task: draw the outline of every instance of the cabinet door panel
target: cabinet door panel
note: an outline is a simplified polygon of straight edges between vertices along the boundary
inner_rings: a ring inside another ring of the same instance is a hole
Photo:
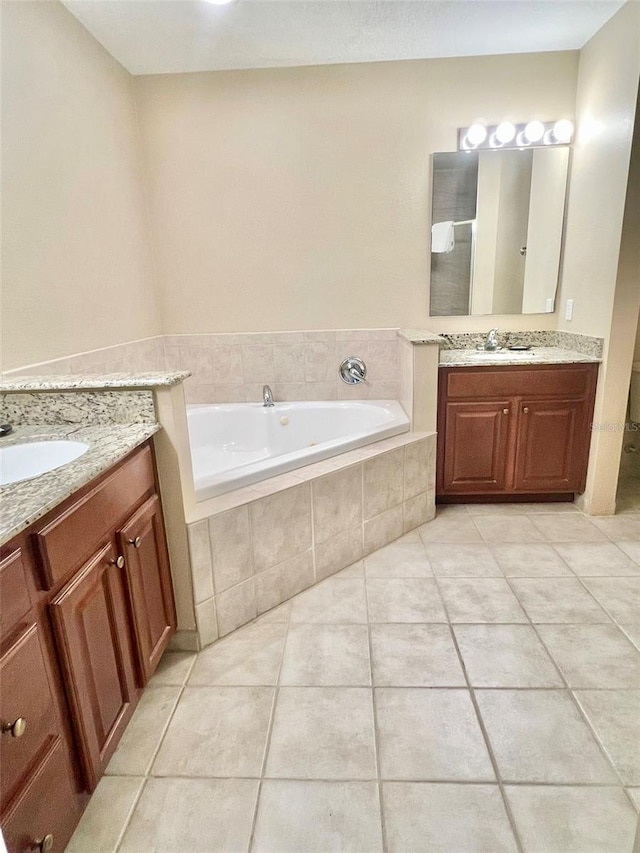
[[[14,801],[3,822],[3,831],[8,853],[34,853],[47,835],[51,836],[51,853],[63,853],[80,817],[80,811],[67,768],[62,740],[56,738],[40,764]]]
[[[506,487],[510,402],[506,400],[482,403],[446,403],[445,452],[443,478],[444,493],[455,493],[503,491]]]
[[[133,655],[125,596],[124,569],[116,565],[117,554],[111,544],[106,544],[98,551],[73,579],[52,601],[51,606],[57,641],[60,649],[74,722],[80,743],[80,750],[90,791],[95,787],[131,715],[138,693],[135,679]]]
[[[515,489],[523,491],[578,491],[583,488],[589,436],[585,401],[523,401],[519,404],[517,450],[515,476]]]
[[[139,664],[146,683],[154,671],[176,625],[175,613],[170,572],[167,557],[166,543],[160,503],[156,494],[147,500],[118,533],[118,539],[122,553],[126,555],[126,563],[129,586],[130,599],[135,629]]]
[[[2,723],[7,725],[21,719],[25,721],[24,733],[15,738],[9,731],[2,734],[0,751],[1,765],[0,785],[3,806],[8,802],[30,767],[39,756],[46,744],[57,737],[57,723],[42,651],[40,634],[37,625],[33,624],[11,644],[3,654],[0,663],[0,675],[2,686],[0,701]]]

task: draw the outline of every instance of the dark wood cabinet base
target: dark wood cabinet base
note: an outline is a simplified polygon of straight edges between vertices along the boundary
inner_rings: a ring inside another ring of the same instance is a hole
[[[488,501],[492,500],[526,502],[549,498],[569,500],[585,486],[598,365],[591,363],[558,365],[441,368],[439,374],[438,411],[438,445],[436,491],[438,502]]]
[[[127,724],[176,626],[175,612],[166,541],[151,443],[146,443],[0,549],[0,593],[3,599],[0,614],[1,741],[0,812],[8,853],[26,853],[43,847],[62,853]]]

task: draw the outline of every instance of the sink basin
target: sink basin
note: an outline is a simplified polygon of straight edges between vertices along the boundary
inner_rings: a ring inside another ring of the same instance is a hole
[[[498,351],[476,351],[469,353],[469,357],[473,359],[484,360],[512,360],[520,358],[530,358],[536,354],[532,351],[521,351],[502,350]]]
[[[89,449],[89,445],[83,442],[67,440],[44,440],[0,447],[0,486],[31,479],[58,468],[79,458]]]

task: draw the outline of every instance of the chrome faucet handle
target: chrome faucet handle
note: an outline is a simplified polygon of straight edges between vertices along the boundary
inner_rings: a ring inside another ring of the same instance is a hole
[[[365,364],[361,358],[351,356],[343,360],[339,367],[339,376],[346,384],[357,384],[366,381],[367,369]]]

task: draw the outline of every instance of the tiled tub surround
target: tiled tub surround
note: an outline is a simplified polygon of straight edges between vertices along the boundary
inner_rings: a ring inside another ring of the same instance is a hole
[[[141,853],[148,850],[208,853],[296,853],[339,850],[374,853],[631,853],[640,802],[639,699],[640,649],[640,517],[589,519],[567,504],[451,507],[439,510],[437,519],[294,598],[291,602],[197,654],[166,654],[69,847],[67,853]]]
[[[413,434],[396,437],[265,482],[265,489],[279,488],[278,492],[261,496],[259,490],[246,488],[211,500],[217,502],[221,510],[188,525],[189,542],[200,645],[207,645],[299,593],[434,517],[435,434]],[[235,501],[240,505],[228,508]]]
[[[277,401],[399,399],[398,335],[396,329],[364,329],[241,334],[167,336],[164,341],[166,366],[187,369],[194,375],[185,384],[186,403],[243,402],[261,401],[263,384],[269,384]],[[338,365],[348,356],[360,356],[367,366],[367,381],[357,385],[347,385],[338,378]]]

